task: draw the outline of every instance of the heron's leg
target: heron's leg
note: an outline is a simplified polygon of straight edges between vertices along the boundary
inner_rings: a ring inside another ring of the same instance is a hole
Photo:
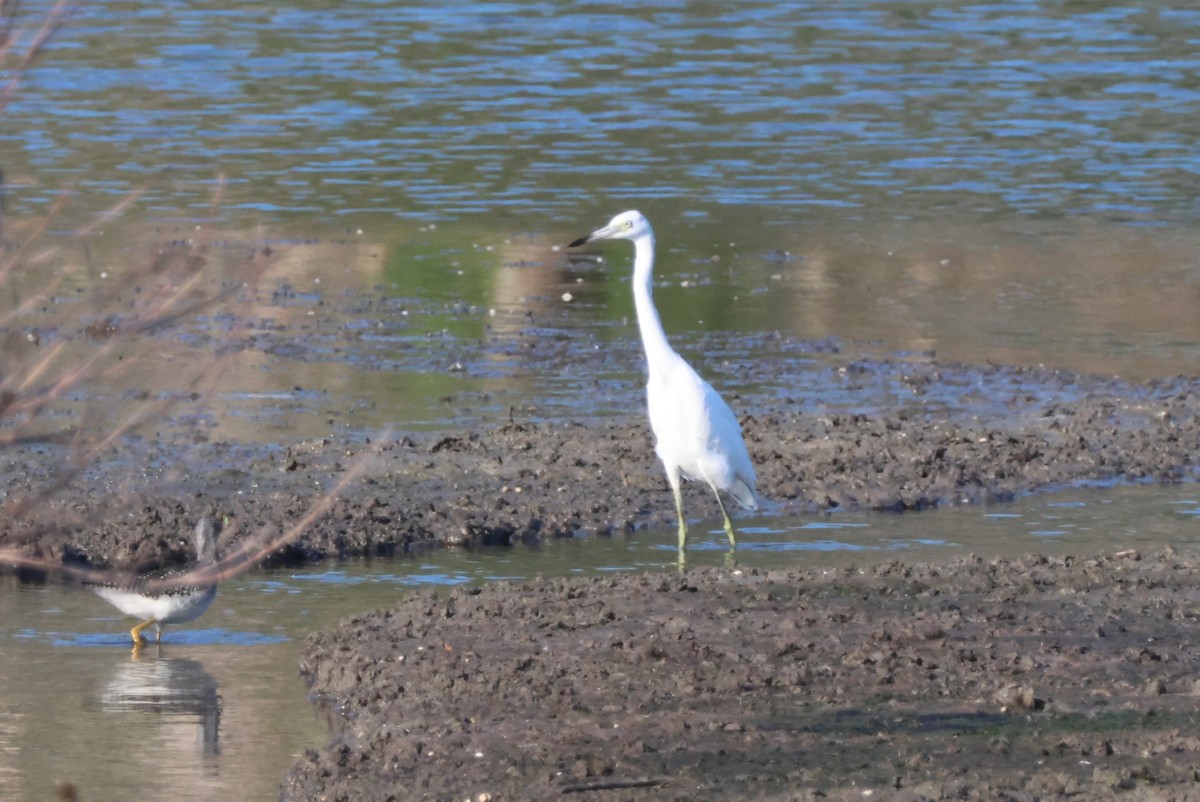
[[[134,644],[141,644],[145,642],[145,638],[141,635],[143,630],[155,622],[155,619],[151,618],[138,624],[131,629],[131,634]]]
[[[730,518],[728,515],[720,495],[714,488],[718,503],[723,515],[724,523],[724,527],[730,543],[731,551],[736,548],[736,539],[734,529]]]
[[[679,472],[677,468],[673,470],[667,469],[668,479],[672,489],[674,497],[678,520],[678,547],[682,553],[686,545],[687,529],[686,520],[684,516]]]
[[[681,551],[685,548],[687,533],[687,526],[683,511],[681,492],[680,486],[677,482],[673,488],[674,495],[678,519],[678,546]]]

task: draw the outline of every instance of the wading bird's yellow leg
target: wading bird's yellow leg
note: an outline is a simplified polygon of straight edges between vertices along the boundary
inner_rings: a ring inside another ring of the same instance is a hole
[[[717,493],[717,497],[718,503],[723,515],[724,523],[724,527],[729,540],[731,552],[736,548],[736,539],[734,529],[730,518],[727,512],[719,493]]]
[[[676,565],[681,575],[688,567],[688,522],[683,515],[683,493],[679,489],[679,483],[678,479],[670,484],[676,498],[676,513],[679,517],[679,549],[676,555]]]
[[[730,544],[729,548],[724,557],[724,563],[726,567],[735,567],[737,562],[736,557],[736,543],[731,525],[728,519],[726,519],[726,531],[729,537]]]
[[[684,516],[683,509],[681,491],[679,484],[676,481],[673,485],[674,496],[678,519],[678,547],[681,552],[685,549],[686,544],[687,530],[686,520]]]
[[[131,634],[134,644],[143,644],[146,642],[144,637],[142,635],[142,631],[147,627],[154,623],[154,619],[152,618],[144,621],[135,626],[131,630]]]

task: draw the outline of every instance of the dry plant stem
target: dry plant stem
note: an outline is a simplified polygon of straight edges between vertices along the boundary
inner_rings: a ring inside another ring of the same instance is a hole
[[[44,20],[42,25],[23,52],[17,55],[15,64],[6,65],[6,70],[12,75],[0,90],[0,111],[4,108],[14,95],[23,73],[40,54],[50,39],[64,23],[69,9],[72,4],[66,0],[60,0]],[[0,15],[4,18],[0,30],[0,64],[7,60],[20,37],[15,27],[16,4],[0,0]]]
[[[41,219],[34,229],[8,257],[0,265],[0,280],[5,282],[18,265],[24,264],[35,243],[37,243],[53,221],[65,206],[69,196],[65,193],[60,193],[51,208]]]
[[[76,387],[100,377],[110,378],[127,369],[130,361],[114,362],[109,358],[136,335],[173,324],[246,288],[246,303],[250,303],[266,258],[258,248],[243,283],[195,300],[204,274],[192,267],[207,245],[209,229],[204,227],[186,251],[169,259],[167,275],[159,275],[163,265],[149,264],[122,277],[110,292],[93,291],[91,299],[101,306],[118,298],[119,289],[152,277],[152,290],[139,294],[137,307],[120,321],[110,338],[77,364],[59,367],[66,345],[58,342],[32,362],[7,373],[0,389],[13,397],[4,410],[5,417],[19,419],[15,429],[0,435],[0,447],[17,442],[23,424],[32,421]],[[68,486],[74,478],[119,439],[151,421],[160,420],[188,391],[201,390],[201,399],[210,397],[229,360],[218,353],[190,377],[175,396],[142,403],[115,425],[99,434],[84,420],[74,429],[67,466],[49,485],[28,496],[10,501],[0,512],[11,521],[24,518]],[[203,584],[233,576],[254,566],[266,556],[298,538],[321,515],[326,513],[339,494],[360,476],[378,449],[379,445],[359,457],[335,486],[316,500],[303,517],[278,537],[257,536],[249,539],[215,565],[172,580],[170,586]],[[0,549],[0,564],[49,571],[60,570],[66,575],[88,580],[111,580],[120,573],[57,564],[12,547]],[[33,250],[36,239],[49,225],[46,219],[2,268],[11,273]],[[130,204],[132,196],[75,235],[82,238]],[[46,299],[44,290],[5,316],[6,321],[18,317]],[[51,527],[35,527],[22,538],[31,543],[52,532]],[[238,323],[227,335],[232,342],[244,331],[246,316],[237,314]],[[225,181],[221,178],[212,217]]]
[[[204,274],[192,268],[207,243],[207,226],[193,240],[185,258],[167,266],[172,268],[122,321],[109,340],[75,364],[59,367],[67,345],[60,341],[28,362],[0,357],[0,416],[10,424],[0,435],[0,448],[39,438],[26,433],[28,425],[74,388],[100,377],[111,376],[128,368],[128,362],[105,367],[108,359],[132,337],[173,323],[237,292],[236,287],[196,301],[191,299]],[[6,502],[0,512],[7,521],[22,520],[62,490],[115,441],[166,413],[183,393],[174,397],[143,403],[108,430],[96,437],[86,417],[70,434],[69,459],[62,472],[38,492]],[[0,113],[14,95],[21,78],[65,20],[70,2],[59,0],[32,37],[24,37],[16,25],[16,3],[0,0],[0,67],[10,76],[0,87]],[[360,475],[375,449],[359,459],[333,489],[316,501],[304,517],[277,539],[253,538],[215,566],[204,569],[196,578],[183,577],[177,584],[202,583],[237,574],[297,537],[331,506],[338,494]],[[50,225],[64,207],[69,194],[63,193],[28,235],[0,261],[0,283],[8,282],[16,271],[55,253],[55,248],[32,256]],[[52,295],[67,275],[60,273],[34,294],[0,316],[0,326],[8,328]],[[210,397],[226,364],[218,354],[183,384],[188,389],[203,387],[202,399]],[[14,548],[1,548],[0,564],[53,571],[58,566]],[[143,194],[144,189],[132,193],[74,235],[81,240],[121,214]],[[157,266],[149,264],[115,284],[112,295],[143,277],[156,276]],[[98,580],[113,576],[113,572],[61,567],[67,574]],[[226,180],[220,175],[209,218],[215,220]],[[25,535],[34,542],[54,530],[50,525],[38,525]],[[253,287],[262,268],[258,248],[247,285]],[[91,299],[103,306],[106,294],[93,289]],[[241,323],[228,334],[232,340],[244,329]]]
[[[56,479],[37,493],[13,500],[0,509],[0,514],[9,520],[19,520],[64,489],[80,472],[97,459],[99,455],[115,441],[125,436],[149,421],[161,419],[178,402],[177,398],[166,398],[142,404],[99,439],[89,442],[84,433],[87,427],[77,427],[71,449],[70,463]],[[73,373],[71,382],[60,382],[54,394],[45,399],[47,404],[57,399],[58,395],[75,385],[84,373]],[[218,357],[206,368],[206,372],[217,370],[223,361]],[[205,374],[203,373],[193,379],[189,386],[195,386],[201,382]],[[33,531],[34,536],[46,534],[47,529]],[[12,444],[0,439],[0,447]]]
[[[131,336],[176,323],[180,319],[233,295],[233,288],[195,302],[185,302],[200,283],[203,274],[197,271],[179,281],[166,280],[122,322],[115,336],[80,362],[54,371],[65,350],[65,343],[57,343],[28,364],[0,364],[0,415],[15,423],[0,435],[0,448],[28,440],[20,431],[73,388],[92,379],[126,369],[127,365],[102,367],[113,352]],[[151,420],[159,420],[176,401],[169,398],[142,404],[100,437],[92,437],[89,425],[79,425],[72,434],[69,466],[42,491],[6,503],[0,513],[10,521],[21,519],[66,487],[88,465],[117,440]],[[265,556],[295,539],[332,505],[340,492],[360,475],[379,446],[359,457],[334,488],[320,497],[300,520],[277,538],[253,538],[215,565],[178,579],[174,584],[200,584],[230,577],[256,564]],[[0,66],[11,76],[0,88],[0,112],[14,95],[25,70],[33,63],[65,20],[70,2],[59,0],[21,52],[14,52],[23,37],[15,22],[16,6],[11,0],[0,0]],[[67,201],[65,192],[22,242],[0,262],[0,283],[8,280],[17,268],[29,264],[31,253]],[[0,316],[0,326],[8,327],[50,296],[66,276],[58,275],[37,293]],[[226,361],[217,356],[185,383],[188,388],[204,387],[204,398],[211,396]],[[12,548],[0,548],[0,564],[53,571],[55,565]],[[117,217],[145,191],[139,189],[75,234],[80,240]],[[62,567],[65,573],[87,579],[108,579],[114,572]],[[196,236],[187,256],[196,258],[207,244],[205,236]],[[210,219],[215,219],[225,182],[221,175],[214,197]],[[49,533],[46,527],[35,527],[34,536]],[[231,338],[243,329],[240,325],[230,334]],[[179,268],[167,278],[178,277]],[[92,300],[104,300],[98,292]],[[186,272],[190,259],[183,260]]]
[[[221,558],[216,564],[202,568],[167,582],[153,582],[146,586],[152,590],[183,584],[188,585],[198,585],[227,579],[255,566],[265,558],[298,538],[321,516],[325,514],[345,489],[358,480],[372,459],[378,455],[384,443],[390,440],[390,431],[385,431],[379,438],[375,439],[372,448],[357,457],[337,483],[317,500],[300,519],[284,532],[275,538],[268,538],[262,535],[248,539],[235,550]]]
[[[173,587],[202,585],[228,579],[254,567],[267,556],[295,540],[321,516],[327,513],[342,492],[361,477],[371,460],[378,455],[382,447],[390,438],[390,432],[384,432],[374,443],[372,448],[356,457],[339,481],[312,504],[301,518],[275,539],[261,535],[247,539],[235,550],[226,555],[213,565],[205,566],[169,580],[146,582],[143,587],[149,592]],[[16,568],[34,569],[44,571],[59,571],[65,576],[84,581],[101,582],[112,581],[121,577],[122,572],[63,565],[28,555],[15,548],[0,548],[0,563]]]
[[[50,380],[47,386],[25,397],[37,383],[41,381],[64,348],[61,343],[24,369],[1,364],[5,369],[0,376],[0,399],[4,399],[0,414],[24,418],[10,431],[0,435],[0,448],[27,439],[19,434],[21,423],[27,423],[60,398],[62,394],[90,375],[93,368],[113,351],[118,339],[97,350],[86,360]],[[127,324],[125,333],[140,333],[176,320],[232,293],[232,288],[214,298],[186,305],[168,317],[167,311],[180,303],[202,276],[197,272],[182,287],[162,286],[152,301],[136,308],[132,321]],[[65,205],[68,195],[64,193],[59,195],[51,209],[7,259],[0,263],[0,282],[4,282],[18,266],[24,264],[33,248]],[[0,326],[8,326],[48,298],[66,278],[65,273],[55,277],[43,288],[0,317]],[[83,239],[99,225],[112,220],[144,193],[143,188],[129,194],[95,221],[74,234],[74,239]]]
[[[77,427],[71,449],[70,464],[56,480],[36,494],[13,500],[0,509],[0,514],[11,520],[21,519],[64,488],[88,465],[95,461],[111,444],[150,421],[159,420],[189,392],[199,387],[205,387],[204,399],[210,395],[220,374],[224,372],[228,358],[217,355],[189,380],[174,396],[145,402],[137,407],[110,430],[96,440],[88,440],[87,427]],[[52,383],[25,400],[14,401],[8,408],[8,414],[24,416],[26,422],[33,419],[73,388],[94,377],[107,373],[96,368],[130,335],[119,333],[80,364],[65,369],[53,379]],[[139,313],[129,331],[135,333],[163,324],[162,318],[195,283],[194,279],[162,297],[152,299],[150,310]],[[27,373],[42,375],[59,352],[61,347],[39,360]],[[13,431],[0,435],[0,447],[11,445],[20,432],[19,424]],[[242,331],[239,325],[231,333],[231,337]],[[192,310],[200,308],[205,304],[194,304]]]
[[[101,371],[96,370],[129,335],[142,333],[174,322],[184,316],[195,312],[231,294],[233,290],[177,308],[203,277],[196,273],[179,286],[164,286],[142,307],[138,309],[130,322],[122,327],[122,332],[94,351],[88,358],[77,364],[64,369],[50,380],[48,384],[24,398],[18,397],[6,406],[5,413],[12,416],[24,416],[27,422],[61,399],[64,394],[87,379],[108,374],[112,370],[126,370],[127,364]],[[21,382],[14,388],[6,387],[8,381],[0,382],[0,391],[10,388],[15,394],[28,393],[50,370],[51,366],[63,350],[65,344],[59,343],[25,370],[12,375]],[[121,435],[130,428],[123,424],[117,428]],[[164,408],[151,408],[155,414],[162,414]],[[35,302],[45,297],[39,295],[30,300]],[[5,437],[0,436],[0,446],[5,445]],[[113,440],[111,436],[104,439],[104,444]],[[136,411],[133,417],[145,418]],[[204,377],[205,369],[198,378]]]
[[[59,275],[38,292],[32,295],[7,313],[0,315],[0,328],[7,328],[13,320],[32,311],[37,304],[43,302],[58,289],[65,277]],[[0,275],[0,282],[4,282],[4,277]]]
[[[0,282],[6,280],[17,266],[25,264],[30,252],[65,206],[71,195],[65,192],[58,195],[53,205],[24,240],[0,264]],[[81,240],[92,234],[100,226],[112,221],[144,194],[146,188],[140,188],[131,192],[111,208],[101,214],[98,219],[74,233],[73,239]],[[5,322],[11,313],[0,321]],[[33,296],[37,299],[41,294]]]
[[[134,359],[113,360],[133,336],[176,323],[182,318],[229,298],[243,288],[248,290],[245,303],[251,304],[258,277],[268,260],[256,247],[254,259],[244,267],[243,281],[210,296],[196,291],[205,274],[195,267],[208,239],[208,226],[204,226],[185,253],[172,255],[164,265],[151,260],[122,276],[105,289],[93,289],[88,297],[100,308],[119,299],[119,290],[145,282],[152,289],[138,295],[136,306],[120,320],[110,338],[74,364],[60,366],[66,343],[58,342],[27,363],[0,355],[0,413],[9,424],[0,434],[0,448],[24,442],[68,439],[68,458],[63,470],[45,486],[27,496],[11,499],[0,508],[0,515],[9,521],[22,520],[63,489],[114,442],[146,424],[161,419],[184,398],[198,393],[201,403],[212,395],[233,351],[222,357],[221,348],[181,383],[175,394],[141,403],[106,432],[87,425],[86,418],[70,431],[40,437],[29,434],[29,425],[77,387],[99,378],[111,379],[132,368]],[[0,269],[0,278],[20,266],[62,205],[62,198]],[[110,221],[134,201],[141,191],[129,195],[90,225],[74,233],[75,239],[83,239],[101,223]],[[46,300],[51,289],[42,289],[3,318],[5,325]],[[245,329],[245,315],[234,315],[238,323],[226,334],[234,342]],[[48,527],[35,527],[22,537],[28,543],[52,532]],[[209,219],[214,219],[224,186],[223,175],[216,189]]]
[[[147,190],[144,186],[128,193],[124,198],[111,208],[98,216],[96,220],[75,232],[75,239],[81,239],[91,235],[100,227],[112,221],[119,216],[130,206],[142,197]]]

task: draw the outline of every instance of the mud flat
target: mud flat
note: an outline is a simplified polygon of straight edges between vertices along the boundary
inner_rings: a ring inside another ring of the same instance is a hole
[[[391,610],[368,613],[311,638],[301,664],[336,733],[330,744],[303,756],[284,783],[285,798],[321,800],[586,798],[591,799],[1200,799],[1200,685],[1198,554],[1167,551],[988,561],[965,557],[934,565],[869,562],[852,569],[764,572],[738,568],[526,582],[412,595]],[[365,472],[301,538],[271,558],[294,562],[458,544],[505,543],[673,524],[673,507],[639,409],[625,416],[587,421],[507,421],[439,433],[401,434],[380,445],[360,436],[271,446],[149,438],[122,445],[40,506],[38,519],[0,522],[0,538],[52,560],[128,567],[187,559],[187,535],[201,507],[215,502],[232,515],[237,536],[283,529],[363,457]],[[828,509],[918,510],[936,505],[996,501],[1058,485],[1089,481],[1191,481],[1200,434],[1200,380],[1181,378],[1138,384],[1051,371],[914,362],[846,361],[830,379],[864,387],[859,403],[817,408],[786,397],[736,399],[768,509],[779,514]],[[51,445],[7,448],[0,475],[13,496],[52,484],[63,455]],[[695,517],[718,514],[703,488],[692,487],[686,504]],[[37,520],[54,524],[53,536],[31,537]]]
[[[1199,652],[1192,648],[1200,621],[1199,556],[1169,551],[990,561],[968,556],[932,566],[879,561],[839,570],[760,572],[731,567],[669,574],[542,580],[411,596],[390,610],[365,614],[309,639],[301,666],[335,730],[331,745],[305,754],[284,785],[285,799],[589,799],[1200,799]],[[955,409],[920,415],[903,403],[866,412],[815,415],[781,406],[753,410],[744,423],[765,496],[784,509],[854,507],[899,510],[986,500],[1082,480],[1177,481],[1191,478],[1198,431],[1195,383],[1187,378],[1144,385],[994,367],[978,377],[993,388],[982,413]],[[670,522],[671,509],[640,420],[592,425],[514,425],[403,446],[429,470],[443,469],[451,503],[424,515],[429,538],[512,538]],[[918,394],[956,368],[883,366]]]
[[[959,559],[935,566],[888,562],[834,570],[758,572],[734,568],[525,582],[411,595],[394,608],[348,619],[333,631],[310,636],[301,663],[319,702],[328,709],[336,733],[330,746],[306,753],[285,781],[284,798],[312,800],[485,799],[899,799],[903,800],[1200,799],[1200,650],[1193,648],[1200,619],[1199,558],[1168,551],[1147,555],[1130,552],[1081,558]]]
[[[349,486],[331,511],[272,559],[293,562],[359,555],[389,554],[434,545],[506,544],[581,533],[620,534],[642,526],[673,527],[674,507],[639,408],[626,415],[587,421],[508,421],[437,433],[398,434],[382,445],[360,436],[271,445],[213,442],[180,444],[153,437],[121,445],[41,506],[39,521],[49,520],[58,534],[28,541],[28,548],[49,559],[111,565],[171,563],[186,558],[187,535],[202,507],[215,502],[234,518],[236,537],[281,530],[299,518],[321,491],[334,485],[359,458],[368,460],[362,480]],[[787,513],[828,509],[918,510],[942,504],[1004,501],[1024,492],[1084,481],[1171,482],[1193,480],[1200,433],[1200,379],[1180,378],[1139,384],[1053,371],[1001,367],[971,368],[926,362],[848,361],[832,371],[831,380],[864,386],[859,402],[814,410],[792,399],[735,398],[768,512]],[[51,445],[6,448],[0,474],[10,494],[36,491],[51,481],[64,456]],[[720,515],[706,488],[688,487],[686,507],[696,517]],[[0,523],[0,543],[20,544],[33,521]],[[784,373],[795,366],[783,361],[756,369]]]

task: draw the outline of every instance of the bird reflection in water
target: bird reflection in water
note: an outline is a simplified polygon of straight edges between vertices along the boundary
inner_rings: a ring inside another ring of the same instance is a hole
[[[90,702],[106,713],[134,713],[153,714],[175,723],[194,718],[199,727],[198,733],[202,755],[209,756],[219,755],[219,738],[221,703],[216,680],[197,659],[164,657],[158,647],[151,647],[132,659],[117,664],[108,680]]]

